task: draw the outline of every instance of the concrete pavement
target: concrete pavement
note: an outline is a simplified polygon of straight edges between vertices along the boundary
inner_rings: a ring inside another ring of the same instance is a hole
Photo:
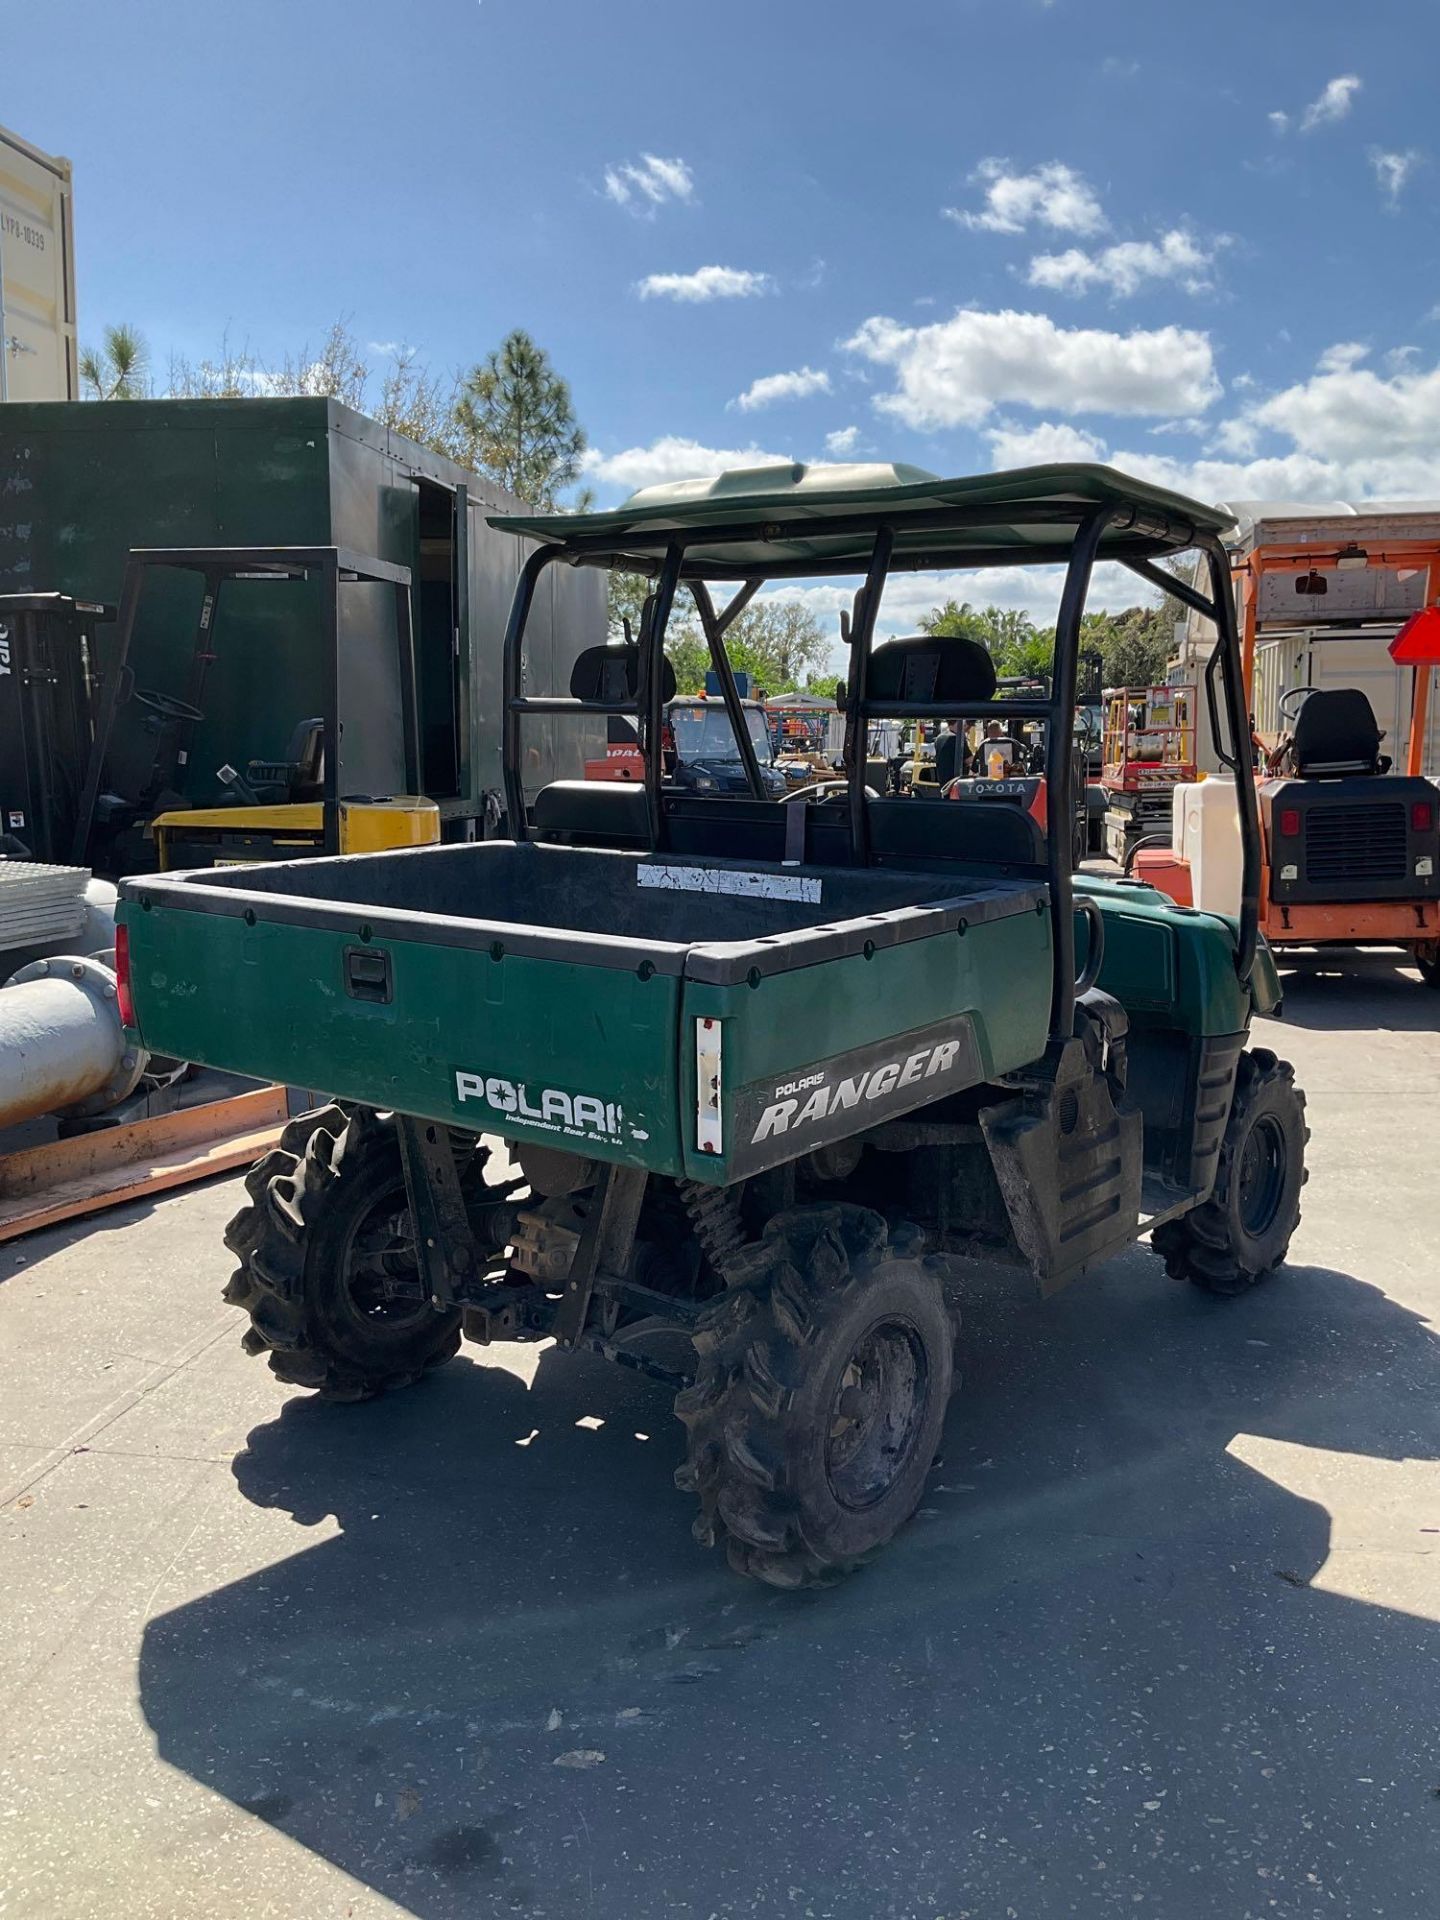
[[[833,1916],[835,1920],[1034,1920],[1150,1913],[1172,1920],[1433,1915],[1440,1883],[1440,1360],[1434,1145],[1440,1111],[1440,998],[1379,960],[1348,977],[1312,965],[1287,980],[1287,1019],[1255,1036],[1293,1058],[1310,1100],[1312,1177],[1293,1265],[1248,1299],[1220,1304],[1171,1283],[1143,1248],[1044,1305],[1016,1281],[980,1274],[961,1346],[965,1376],[922,1515],[874,1568],[833,1592],[787,1597],[741,1583],[689,1540],[690,1504],[670,1484],[680,1441],[662,1388],[599,1363],[515,1349],[458,1361],[417,1390],[365,1408],[323,1408],[241,1354],[220,1232],[240,1193],[233,1180],[0,1249],[0,1916],[38,1920],[420,1916]]]

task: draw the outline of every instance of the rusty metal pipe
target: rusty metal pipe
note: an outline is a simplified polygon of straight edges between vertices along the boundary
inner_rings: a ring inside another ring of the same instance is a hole
[[[120,1020],[115,975],[109,966],[91,957],[65,956],[39,960],[22,969],[0,992],[0,1128],[53,1112],[72,1117],[98,1115],[132,1093],[146,1067],[146,1055],[127,1043]]]

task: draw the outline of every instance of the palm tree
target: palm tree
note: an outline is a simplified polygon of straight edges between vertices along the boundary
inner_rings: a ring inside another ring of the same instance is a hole
[[[102,350],[87,348],[80,356],[80,376],[89,397],[100,400],[144,398],[148,391],[148,348],[139,330],[123,322],[104,329]]]

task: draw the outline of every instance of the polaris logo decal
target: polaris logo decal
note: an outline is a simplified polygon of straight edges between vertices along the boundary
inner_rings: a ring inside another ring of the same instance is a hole
[[[847,1139],[982,1081],[985,1077],[970,1015],[962,1014],[794,1069],[784,1077],[748,1083],[727,1102],[727,1130],[736,1144],[729,1150],[728,1175],[733,1179],[785,1162],[821,1146]]]
[[[781,1133],[800,1130],[835,1113],[862,1107],[862,1103],[885,1099],[897,1089],[950,1073],[962,1048],[959,1040],[949,1040],[915,1051],[900,1060],[887,1061],[876,1068],[827,1084],[824,1076],[815,1076],[774,1089],[781,1097],[765,1108],[751,1136],[752,1144]],[[805,1087],[814,1085],[817,1078],[821,1082],[802,1105],[798,1095]]]
[[[490,1108],[499,1119],[509,1118],[544,1130],[587,1139],[618,1141],[623,1137],[624,1113],[620,1103],[551,1087],[536,1088],[504,1077],[454,1070],[456,1104],[480,1103]],[[643,1141],[648,1135],[630,1127],[630,1137]]]
[[[0,638],[0,677],[12,676],[11,649],[9,638]]]

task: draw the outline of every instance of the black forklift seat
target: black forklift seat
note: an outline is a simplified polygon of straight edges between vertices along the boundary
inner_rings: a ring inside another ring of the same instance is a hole
[[[1338,688],[1313,691],[1300,707],[1295,722],[1292,753],[1297,777],[1316,777],[1378,774],[1388,770],[1389,761],[1379,753],[1382,734],[1367,696],[1357,688]]]

